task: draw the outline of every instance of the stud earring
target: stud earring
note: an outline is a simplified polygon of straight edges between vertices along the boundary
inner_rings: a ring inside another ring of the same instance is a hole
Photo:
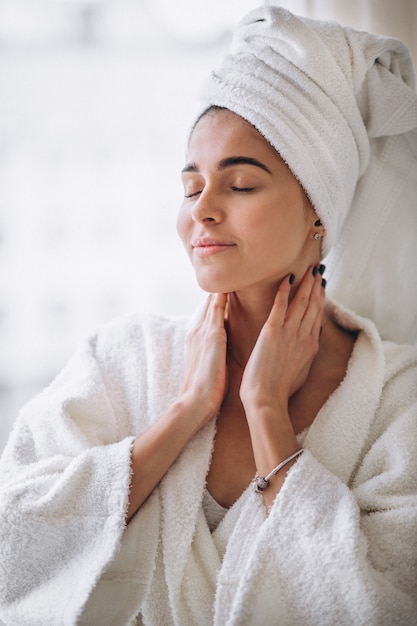
[[[322,237],[321,236],[320,234],[316,232],[313,237],[315,241],[316,240],[318,240]]]

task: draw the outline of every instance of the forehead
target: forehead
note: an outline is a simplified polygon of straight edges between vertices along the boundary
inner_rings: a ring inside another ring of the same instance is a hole
[[[230,156],[234,154],[246,154],[254,157],[281,160],[276,151],[262,135],[248,122],[239,116],[228,110],[217,110],[206,113],[197,123],[191,135],[186,156],[193,161],[199,156],[210,155],[214,158],[224,158],[225,155]]]

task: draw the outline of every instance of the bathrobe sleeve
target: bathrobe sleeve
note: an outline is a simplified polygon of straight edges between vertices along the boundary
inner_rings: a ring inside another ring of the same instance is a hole
[[[337,475],[337,469],[344,463],[344,443],[328,442],[334,449],[332,462],[321,462],[312,450],[307,449],[288,473],[284,484],[267,518],[260,495],[251,492],[229,542],[219,578],[216,602],[216,624],[315,625],[409,626],[417,623],[417,407],[416,394],[417,368],[413,366],[397,372],[384,386],[382,397],[348,484]],[[346,425],[347,409],[340,405],[338,410]]]
[[[38,626],[84,623],[81,616],[91,594],[98,594],[98,602],[110,587],[119,597],[115,617],[86,623],[128,623],[127,613],[138,607],[148,587],[155,557],[158,532],[158,496],[151,497],[126,530],[125,519],[130,481],[130,453],[134,436],[147,427],[146,423],[134,422],[132,415],[149,413],[146,371],[146,347],[137,335],[123,338],[116,329],[111,332],[116,338],[108,350],[105,341],[95,336],[83,343],[68,365],[51,385],[25,407],[18,419],[0,462],[0,616],[11,624]],[[135,579],[133,586],[121,579],[134,568],[129,559],[134,559]],[[103,573],[114,580],[103,584]],[[90,617],[94,615],[94,606],[89,606]]]

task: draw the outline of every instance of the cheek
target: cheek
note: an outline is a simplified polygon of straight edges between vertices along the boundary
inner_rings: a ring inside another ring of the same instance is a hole
[[[184,245],[186,245],[186,241],[187,227],[189,220],[187,212],[181,207],[178,213],[176,222],[176,226],[177,232]]]
[[[287,229],[286,217],[274,203],[266,203],[255,208],[257,209],[240,216],[240,221],[239,226],[254,244],[262,247],[266,242],[270,242],[280,237]]]
[[[304,244],[308,231],[308,224],[305,217],[305,212],[300,202],[294,202],[293,198],[284,201],[281,197],[275,202],[263,206],[260,210],[248,215],[245,224],[245,232],[252,233],[251,242],[257,255],[264,260],[278,255],[291,255],[298,251]]]

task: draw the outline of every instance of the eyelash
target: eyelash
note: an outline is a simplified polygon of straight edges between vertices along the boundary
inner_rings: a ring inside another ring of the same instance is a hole
[[[255,187],[240,188],[233,186],[232,185],[231,189],[236,192],[244,192],[248,193],[254,191],[255,189]],[[188,199],[194,197],[201,193],[201,191],[198,191],[188,195],[184,195],[186,196],[184,197]]]

